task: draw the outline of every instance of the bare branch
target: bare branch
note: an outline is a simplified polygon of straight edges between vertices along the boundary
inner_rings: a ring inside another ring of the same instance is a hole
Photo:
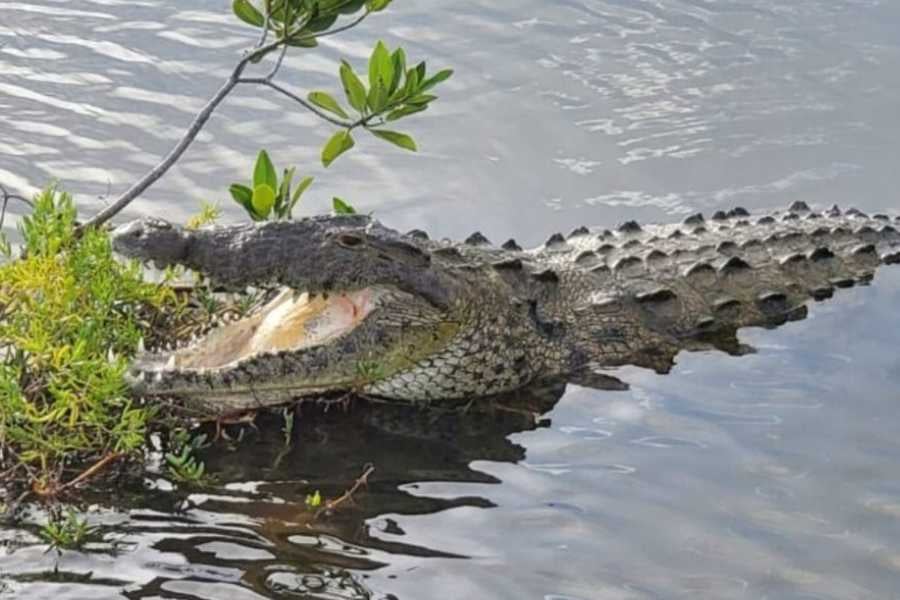
[[[262,32],[258,41],[255,48],[261,48],[266,42],[271,22],[270,6],[268,1],[264,3],[266,13],[265,20],[263,25]]]
[[[255,47],[260,48],[264,45],[267,39],[268,34],[271,21],[271,17],[267,13],[260,37]]]
[[[271,81],[275,76],[279,70],[281,66],[287,51],[288,46],[286,43],[282,48],[276,61],[271,71],[267,74],[265,78],[267,81]]]
[[[266,85],[291,98],[321,118],[336,125],[352,129],[359,126],[365,126],[374,115],[352,122],[346,122],[330,116],[295,94],[271,81],[282,65],[288,41],[285,37],[266,44],[268,30],[271,22],[269,12],[267,7],[266,21],[259,40],[253,51],[246,54],[235,67],[230,76],[192,121],[184,135],[156,167],[152,169],[130,187],[114,201],[77,229],[79,233],[86,228],[102,225],[116,215],[166,173],[181,157],[194,140],[219,105],[239,83],[253,83]],[[264,78],[240,78],[250,62],[257,62],[270,52],[279,48],[283,48],[271,72]],[[317,34],[310,34],[290,39],[292,43],[302,42],[332,35],[348,30],[358,25],[371,13],[366,9],[362,15],[345,25]]]
[[[314,514],[314,520],[320,518],[321,516],[330,514],[343,503],[352,502],[354,496],[360,487],[367,486],[369,477],[375,470],[375,466],[370,463],[365,466],[363,472],[350,488],[337,498],[327,502]]]
[[[160,178],[179,159],[194,140],[202,128],[215,110],[239,82],[242,73],[250,62],[258,59],[285,44],[285,40],[277,40],[254,50],[240,60],[229,77],[193,120],[185,134],[160,163],[136,182],[113,202],[81,226],[79,230],[104,224],[124,208]]]
[[[32,209],[34,208],[34,203],[21,196],[13,194],[9,194],[4,186],[0,184],[0,195],[2,195],[2,207],[0,207],[0,230],[2,230],[4,222],[8,204],[10,200],[16,200],[25,204]]]

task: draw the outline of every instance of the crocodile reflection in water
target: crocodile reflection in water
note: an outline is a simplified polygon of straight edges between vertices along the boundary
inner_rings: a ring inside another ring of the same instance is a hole
[[[222,442],[202,451],[200,457],[216,476],[219,489],[212,495],[202,495],[199,509],[229,523],[252,522],[253,535],[236,543],[271,553],[272,560],[245,561],[243,579],[259,590],[301,592],[304,578],[313,578],[322,593],[333,588],[337,598],[370,598],[364,593],[351,591],[366,586],[359,574],[386,566],[381,560],[387,555],[430,557],[460,557],[452,554],[403,541],[401,528],[385,514],[426,515],[460,507],[493,508],[491,500],[472,495],[457,498],[433,497],[407,489],[406,485],[433,482],[500,483],[497,479],[472,467],[475,461],[515,463],[525,459],[525,449],[509,439],[510,435],[550,424],[543,416],[554,408],[567,387],[563,382],[549,382],[480,402],[424,408],[408,404],[355,401],[346,412],[309,401],[297,413],[291,446],[285,446],[280,430],[284,422],[272,412],[260,415],[258,433],[249,433],[233,450]],[[325,499],[337,497],[352,485],[367,462],[376,467],[365,489],[327,518],[316,519],[305,505],[306,495],[318,489]],[[166,541],[166,550],[191,557],[209,538],[198,535]],[[172,503],[172,495],[163,493],[158,501]],[[619,389],[613,379],[609,387]],[[172,509],[156,508],[165,513]],[[354,571],[352,582],[348,570]]]

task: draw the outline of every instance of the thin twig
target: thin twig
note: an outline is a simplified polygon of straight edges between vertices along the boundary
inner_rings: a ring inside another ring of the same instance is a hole
[[[310,34],[296,38],[293,40],[299,42],[313,40],[343,32],[359,25],[365,18],[369,16],[370,12],[367,8],[360,17],[349,23],[343,26],[317,34]]]
[[[285,57],[288,46],[286,43],[282,48],[276,61],[272,69],[265,78],[267,81],[271,81],[275,76],[279,70]]]
[[[261,48],[266,42],[271,22],[271,16],[269,12],[269,2],[266,2],[265,5],[266,11],[266,15],[261,35],[256,45],[256,48]]]
[[[263,27],[263,31],[255,47],[260,49],[264,45],[267,39],[270,23],[270,18],[267,14],[266,20]]]
[[[110,453],[101,458],[100,460],[73,479],[59,487],[57,491],[61,492],[71,487],[75,487],[94,476],[111,463],[125,456],[125,453]]]
[[[263,78],[241,78],[238,83],[247,84],[256,84],[268,86],[300,104],[305,108],[319,117],[339,127],[350,128],[357,126],[360,122],[352,122],[343,120],[336,118],[321,110],[306,100],[276,83]]]
[[[329,513],[342,504],[351,500],[360,487],[367,486],[369,476],[375,471],[375,467],[371,463],[366,465],[363,472],[350,488],[337,498],[328,502],[315,513],[314,519],[317,519],[324,514]]]
[[[130,187],[114,201],[78,228],[78,233],[87,228],[100,226],[116,215],[166,173],[180,158],[194,140],[215,110],[234,88],[239,83],[262,83],[290,96],[318,116],[332,123],[343,127],[348,125],[327,115],[302,99],[279,87],[271,81],[263,78],[241,80],[241,76],[247,65],[260,59],[270,52],[286,45],[288,41],[285,37],[265,45],[270,20],[267,14],[264,30],[254,50],[243,57],[236,66],[227,80],[196,116],[183,136],[161,162]],[[371,11],[365,10],[361,16],[342,26],[324,32],[291,38],[291,42],[301,42],[337,34],[357,26],[369,15]],[[350,128],[366,125],[373,115],[350,124]],[[272,78],[280,67],[283,58],[283,54],[277,61],[271,76]]]
[[[102,225],[124,208],[160,178],[182,155],[194,140],[202,128],[215,110],[239,82],[242,73],[249,63],[286,43],[284,40],[277,40],[259,48],[243,57],[238,63],[229,77],[226,81],[198,114],[190,125],[186,133],[160,163],[123,193],[111,204],[98,213],[84,224],[81,229]]]
[[[0,194],[2,194],[2,208],[0,208],[0,230],[2,230],[5,219],[8,204],[10,200],[17,200],[27,205],[30,209],[34,210],[34,203],[21,196],[13,194],[9,194],[4,186],[0,184]]]

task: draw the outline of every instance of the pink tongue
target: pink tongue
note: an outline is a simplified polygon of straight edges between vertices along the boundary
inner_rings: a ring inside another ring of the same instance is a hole
[[[342,294],[335,300],[335,307],[346,313],[345,317],[355,322],[364,317],[371,311],[372,306],[371,302],[372,298],[372,292],[368,289]]]

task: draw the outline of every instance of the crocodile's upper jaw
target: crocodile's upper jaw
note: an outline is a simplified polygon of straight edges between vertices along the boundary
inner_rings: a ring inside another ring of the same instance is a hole
[[[451,303],[454,285],[446,272],[434,268],[429,254],[415,242],[364,215],[312,217],[288,222],[282,221],[187,230],[156,219],[144,219],[120,225],[112,234],[113,247],[121,255],[155,263],[160,268],[177,265],[200,272],[216,285],[239,290],[252,286],[269,288],[283,286],[313,293],[360,289],[375,285],[386,285],[420,296],[436,306],[445,307]]]

